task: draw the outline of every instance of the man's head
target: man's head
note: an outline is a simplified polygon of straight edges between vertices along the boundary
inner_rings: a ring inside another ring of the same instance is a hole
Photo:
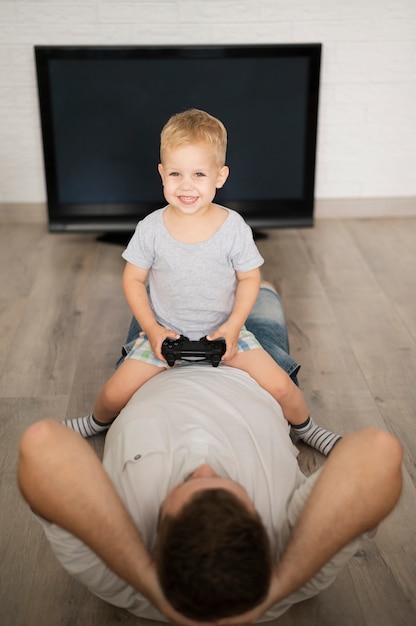
[[[272,566],[269,541],[265,529],[246,492],[238,483],[219,477],[209,466],[204,465],[170,493],[162,506],[156,557],[158,574],[162,588],[167,598],[178,611],[190,618],[203,621],[241,614],[259,604],[266,596],[269,586]]]

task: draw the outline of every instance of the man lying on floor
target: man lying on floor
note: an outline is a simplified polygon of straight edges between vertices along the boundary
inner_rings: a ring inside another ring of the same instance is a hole
[[[312,596],[329,586],[357,549],[357,538],[377,525],[392,509],[400,496],[402,450],[397,440],[381,430],[367,429],[348,435],[337,443],[321,470],[307,478],[300,471],[288,424],[275,400],[244,372],[232,368],[199,363],[175,366],[149,381],[133,397],[108,431],[102,464],[86,440],[57,421],[47,420],[32,424],[21,438],[18,475],[21,491],[42,524],[54,552],[66,570],[99,597],[138,616],[192,626],[196,622],[246,623],[275,619],[295,603]],[[289,374],[295,377],[298,367],[288,354],[287,332],[280,298],[271,286],[264,284],[246,326]]]

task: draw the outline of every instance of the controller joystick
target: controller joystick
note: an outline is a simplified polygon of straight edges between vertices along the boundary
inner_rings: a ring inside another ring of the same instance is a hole
[[[226,350],[226,344],[224,339],[219,339],[211,341],[204,337],[196,341],[192,341],[185,336],[181,335],[178,339],[166,338],[162,344],[162,354],[171,368],[176,360],[195,361],[210,361],[213,367],[217,367]]]

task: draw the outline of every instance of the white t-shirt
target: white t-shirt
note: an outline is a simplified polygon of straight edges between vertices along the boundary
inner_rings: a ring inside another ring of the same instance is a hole
[[[117,490],[132,516],[146,545],[151,551],[155,545],[157,519],[160,505],[169,491],[202,464],[207,462],[220,475],[239,482],[247,491],[262,519],[270,539],[274,558],[279,559],[287,542],[290,532],[309,493],[315,478],[306,479],[300,470],[296,459],[297,451],[289,437],[289,427],[277,402],[245,372],[225,366],[215,368],[206,364],[177,366],[156,376],[139,389],[111,427],[106,438],[103,463]],[[141,595],[119,578],[83,543],[57,526],[41,520],[57,557],[66,569],[98,596],[141,617],[166,621]],[[350,546],[327,566],[301,590],[269,611],[260,621],[275,619],[294,603],[316,594],[331,583],[339,570],[352,555],[355,548]]]

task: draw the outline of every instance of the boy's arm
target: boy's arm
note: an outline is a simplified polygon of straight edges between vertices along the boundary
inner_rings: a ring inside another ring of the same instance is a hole
[[[178,338],[177,333],[160,325],[155,318],[148,299],[146,284],[149,270],[141,268],[127,262],[125,268],[123,275],[123,289],[128,304],[132,312],[142,329],[149,339],[156,357],[162,360],[165,360],[161,353],[161,347],[163,340],[167,337]]]
[[[149,269],[144,269],[127,262],[124,271],[122,280],[123,290],[128,304],[135,318],[136,318],[146,335],[150,329],[157,324],[151,309],[147,293],[146,284],[147,278],[149,273]]]
[[[247,272],[236,272],[237,280],[237,284],[233,309],[227,321],[218,328],[215,332],[210,334],[207,338],[212,340],[223,336],[226,341],[226,351],[223,358],[226,360],[231,358],[236,354],[239,333],[255,303],[260,289],[261,277],[260,268],[255,269]]]

